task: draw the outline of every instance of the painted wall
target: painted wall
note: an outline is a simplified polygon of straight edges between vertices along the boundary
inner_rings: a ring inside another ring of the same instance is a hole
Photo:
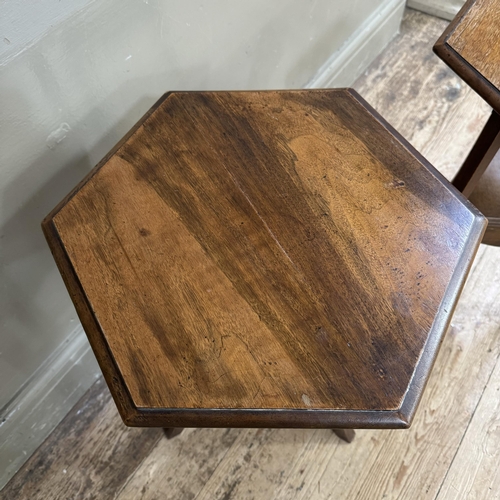
[[[367,52],[358,50],[357,71],[361,70],[396,31],[403,6],[403,0],[253,0],[247,3],[228,0],[168,0],[74,0],[70,3],[57,0],[4,0],[0,20],[0,366],[0,407],[7,420],[18,395],[36,379],[45,375],[40,370],[56,363],[62,346],[77,337],[79,322],[42,235],[39,222],[127,131],[162,93],[177,89],[241,89],[294,88],[305,87],[335,52],[340,54],[350,39],[373,25],[381,26],[379,17],[397,11],[397,23]]]
[[[452,20],[464,4],[466,0],[408,0],[408,6],[434,16],[440,17],[446,20]]]

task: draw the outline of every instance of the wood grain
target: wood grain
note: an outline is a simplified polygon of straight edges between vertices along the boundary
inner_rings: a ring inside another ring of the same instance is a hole
[[[460,20],[457,26],[449,36],[448,43],[456,52],[486,79],[500,91],[500,73],[499,69],[500,57],[500,3],[496,0],[476,0],[471,3],[470,7]]]
[[[113,498],[114,494],[121,489],[135,470],[150,453],[162,436],[160,429],[130,429],[124,426],[119,418],[114,404],[103,380],[99,379],[36,452],[24,465],[21,474],[17,474],[0,493],[0,498],[7,500],[24,498],[37,499],[54,499]]]
[[[360,430],[352,444],[343,443],[328,430],[250,429],[189,429],[173,440],[161,439],[123,485],[119,482],[115,491],[108,489],[102,494],[100,481],[79,482],[77,475],[57,474],[52,469],[33,478],[32,468],[23,468],[15,479],[17,485],[38,481],[44,498],[184,499],[203,498],[231,500],[281,499],[373,499],[434,500],[438,494],[466,498],[468,492],[493,498],[500,497],[500,482],[493,481],[496,451],[500,449],[500,438],[494,427],[495,386],[500,340],[500,249],[483,246],[479,251],[453,318],[453,327],[445,337],[412,428],[404,431]],[[430,53],[431,44],[445,28],[446,22],[408,10],[400,34],[364,76],[356,84],[356,88],[450,179],[472,145],[489,113],[488,106],[439,60]],[[64,433],[57,435],[61,445],[57,453],[68,458],[61,466],[79,468],[76,461],[88,456],[85,466],[87,476],[95,478],[102,469],[95,457],[95,441],[86,438],[88,432],[106,435],[108,427],[122,425],[119,415],[113,410],[111,419],[86,419],[79,427],[77,412],[99,404],[100,396],[95,394],[77,407],[65,433],[77,426],[82,439],[78,458],[72,451],[75,442],[64,440]],[[3,489],[1,499],[32,500],[29,487],[25,494]],[[127,465],[124,457],[116,456],[116,470]],[[417,83],[412,87],[407,76],[409,72]],[[467,453],[460,453],[461,446],[467,446]],[[62,487],[67,494],[58,497]],[[101,393],[108,391],[101,383]]]
[[[143,462],[139,468],[140,472],[139,476],[131,475],[128,482],[121,490],[117,490],[113,498],[124,500],[143,498],[160,500],[193,499],[213,475],[222,462],[232,454],[232,449],[242,444],[251,446],[251,439],[258,449],[258,442],[263,441],[267,438],[269,431],[259,430],[252,432],[241,431],[237,429],[186,429],[181,435],[172,440],[164,439],[158,442],[153,452]],[[142,480],[135,480],[140,476]],[[250,461],[248,456],[246,462]]]
[[[453,71],[438,58],[433,56],[430,48],[446,27],[446,22],[408,10],[406,21],[402,25],[398,43],[391,44],[378,61],[359,81],[355,87],[417,150],[449,180],[453,178],[466,157],[491,113],[489,105],[478,95]],[[410,64],[413,53],[416,63]]]
[[[498,69],[500,61],[500,3],[495,0],[468,0],[434,46],[434,51],[469,85],[493,107],[493,113],[453,182],[456,187],[467,197],[471,194],[500,146],[499,118],[500,106],[500,73]],[[489,216],[489,226],[483,238],[483,243],[500,246],[500,218]],[[473,198],[479,200],[479,192]]]
[[[440,175],[358,96],[349,90],[174,93],[163,99],[123,145],[88,178],[43,224],[64,276],[72,273],[79,286],[69,285],[91,341],[100,336],[97,355],[107,346],[102,364],[117,370],[109,382],[112,389],[123,380],[118,404],[127,423],[135,425],[188,426],[326,426],[331,427],[406,426],[413,415],[438,346],[484,228],[484,218],[451,191]]]
[[[497,364],[479,403],[456,456],[455,456],[438,496],[437,500],[464,498],[469,498],[489,500],[500,498],[499,483],[500,485],[500,449],[498,445],[500,437],[500,363],[497,359]]]
[[[434,51],[442,59],[498,113],[500,113],[500,74],[497,69],[500,58],[500,8],[497,0],[468,0],[438,40],[434,46]]]

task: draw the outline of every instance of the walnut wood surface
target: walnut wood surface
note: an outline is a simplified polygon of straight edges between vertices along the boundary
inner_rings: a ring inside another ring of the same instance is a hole
[[[500,0],[468,0],[435,45],[434,50],[439,57],[443,60],[500,114],[500,73],[498,69],[500,64]]]
[[[460,196],[352,90],[325,91],[174,93],[164,97],[117,149],[43,221],[44,231],[124,420],[131,425],[212,426],[403,427],[408,426],[485,226],[484,218]]]
[[[474,147],[452,183],[468,197],[473,191],[498,149],[500,142],[498,119],[500,108],[500,0],[468,0],[434,46],[434,51],[446,63],[468,84],[493,107],[494,112]],[[488,216],[489,223],[482,243],[500,246],[500,218]],[[475,202],[480,201],[480,195],[476,193]]]
[[[156,447],[138,462],[114,447],[112,459],[104,468],[95,457],[95,443],[89,435],[106,435],[110,426],[124,429],[111,401],[106,400],[110,419],[95,418],[92,408],[100,398],[94,394],[77,406],[64,430],[71,435],[77,427],[80,440],[76,445],[57,432],[54,440],[44,444],[11,483],[17,489],[6,487],[0,493],[1,500],[45,500],[55,498],[146,500],[195,498],[199,500],[215,499],[340,500],[391,498],[418,499],[424,497],[440,500],[470,497],[488,499],[500,497],[500,435],[498,431],[500,366],[497,362],[500,350],[499,308],[500,300],[500,250],[481,245],[433,369],[420,406],[410,430],[401,431],[361,430],[351,445],[344,445],[330,430],[252,429],[188,429],[174,440],[160,439]],[[429,54],[429,49],[448,23],[408,9],[400,33],[356,84],[357,89],[444,174],[451,178],[458,164],[472,145],[489,113],[488,106],[463,84],[454,99],[446,98],[459,83],[458,77]],[[134,469],[124,485],[117,481],[115,489],[99,489],[102,482],[113,482],[113,476],[132,464]],[[49,470],[42,467],[54,454],[59,458]],[[140,435],[150,433],[150,429],[127,429]],[[411,81],[406,77],[412,71]]]
[[[500,89],[500,73],[499,69],[500,57],[500,2],[496,0],[475,0],[448,38],[448,43],[453,49],[485,78],[498,89]]]

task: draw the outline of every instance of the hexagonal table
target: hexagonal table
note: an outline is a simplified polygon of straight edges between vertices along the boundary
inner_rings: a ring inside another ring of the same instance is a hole
[[[485,218],[351,89],[332,90],[245,92],[179,92],[166,95],[45,220],[42,227],[125,424],[134,426],[185,427],[258,427],[403,428],[409,425],[485,227]]]

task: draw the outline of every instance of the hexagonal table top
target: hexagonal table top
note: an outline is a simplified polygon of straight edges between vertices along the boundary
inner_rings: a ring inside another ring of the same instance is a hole
[[[43,222],[44,231],[121,414],[126,424],[171,427],[197,426],[336,427],[405,427],[409,424],[486,224],[484,218],[351,89],[329,90],[246,92],[174,92],[163,97],[124,139]]]

